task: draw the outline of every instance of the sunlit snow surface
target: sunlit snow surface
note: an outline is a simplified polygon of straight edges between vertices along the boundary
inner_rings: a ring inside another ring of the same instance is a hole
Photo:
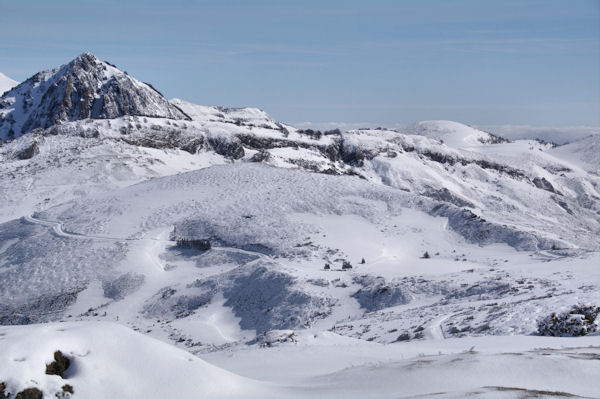
[[[554,338],[534,336],[539,319],[579,303],[600,305],[600,206],[598,160],[585,142],[557,148],[536,141],[496,142],[485,133],[450,121],[426,121],[401,132],[377,129],[358,130],[314,138],[278,122],[259,110],[198,106],[173,99],[192,121],[137,117],[67,122],[55,130],[27,134],[0,147],[0,199],[0,322],[0,378],[12,392],[37,385],[51,398],[65,382],[74,386],[76,397],[391,397],[512,397],[600,396],[599,371],[600,337]],[[77,366],[65,381],[42,373],[57,348],[72,356]],[[178,248],[175,239],[210,239],[213,248],[206,251]],[[341,270],[345,260],[353,265],[351,270]]]
[[[514,336],[510,337],[487,337],[384,345],[346,338],[327,332],[315,334],[304,332],[297,337],[298,342],[265,349],[247,346],[232,353],[215,352],[204,356],[203,360],[185,351],[130,330],[118,324],[103,322],[69,322],[26,326],[0,327],[0,372],[7,386],[6,392],[14,393],[29,387],[42,388],[49,399],[62,391],[61,387],[67,383],[73,387],[74,397],[97,398],[200,398],[361,398],[365,397],[392,398],[426,397],[459,398],[465,397],[516,398],[597,397],[599,388],[598,337],[574,339]],[[44,374],[44,365],[52,361],[52,354],[57,348],[71,359],[71,366],[63,377]]]

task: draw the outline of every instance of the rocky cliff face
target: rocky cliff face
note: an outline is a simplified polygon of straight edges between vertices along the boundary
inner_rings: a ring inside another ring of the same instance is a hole
[[[0,141],[15,138],[37,128],[46,128],[64,122],[85,119],[108,119],[129,115],[175,119],[190,119],[187,115],[176,106],[172,104],[150,85],[139,81],[89,53],[84,53],[69,63],[54,69],[40,72],[6,93],[0,98]]]

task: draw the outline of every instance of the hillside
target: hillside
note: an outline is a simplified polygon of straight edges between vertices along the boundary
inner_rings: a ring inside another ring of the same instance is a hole
[[[422,135],[439,141],[453,148],[466,148],[488,144],[495,144],[508,141],[502,138],[457,122],[439,120],[441,121],[426,121],[418,122],[409,126],[404,129],[406,133],[411,134]]]
[[[399,130],[375,129],[317,131],[295,129],[259,109],[196,105],[179,99],[167,100],[152,88],[86,52],[63,66],[37,74],[2,96],[0,111],[0,285],[0,341],[0,379],[13,393],[33,383],[54,396],[64,381],[41,374],[54,349],[64,348],[80,365],[70,382],[85,397],[189,396],[248,397],[391,397],[439,394],[443,397],[593,396],[600,388],[593,377],[600,338],[597,334],[600,309],[600,182],[593,138],[559,147],[533,140],[508,141],[454,121],[425,121]],[[147,352],[160,351],[161,365],[150,368]],[[549,368],[547,375],[523,378],[526,369]],[[588,337],[552,338],[538,335],[549,331],[561,336],[584,335]],[[485,370],[483,379],[471,378],[476,369]],[[140,380],[139,392],[126,384]],[[102,384],[114,378],[114,390]],[[407,387],[411,381],[435,381]]]
[[[573,142],[555,148],[548,152],[552,154],[596,175],[600,175],[600,134],[595,134]]]

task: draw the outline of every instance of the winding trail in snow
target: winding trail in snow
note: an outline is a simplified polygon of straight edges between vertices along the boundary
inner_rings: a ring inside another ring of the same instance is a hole
[[[148,241],[155,242],[148,247],[148,252],[156,259],[160,253],[163,246],[159,244],[173,243],[173,241],[168,239],[168,235],[163,231],[155,237],[132,238],[116,237],[93,235],[89,235],[78,233],[73,233],[65,231],[61,222],[41,219],[33,215],[24,216],[23,219],[31,223],[40,225],[51,228],[55,235],[66,238],[81,239],[89,239],[118,242],[121,241],[135,241],[139,242]],[[219,247],[212,246],[211,250],[232,252],[258,257],[249,263],[252,263],[262,259],[269,257],[261,252],[225,246]],[[155,259],[152,261],[156,264]]]
[[[429,326],[426,329],[426,336],[431,339],[438,340],[445,340],[445,335],[442,324],[450,317],[453,315],[447,313],[446,315],[438,316],[437,318],[433,319]]]
[[[109,237],[104,236],[88,235],[77,233],[73,233],[64,231],[63,227],[61,222],[40,219],[32,215],[22,217],[27,221],[31,223],[40,225],[52,228],[53,232],[58,236],[67,238],[82,239],[90,239],[112,241],[129,241],[136,240],[131,238]]]

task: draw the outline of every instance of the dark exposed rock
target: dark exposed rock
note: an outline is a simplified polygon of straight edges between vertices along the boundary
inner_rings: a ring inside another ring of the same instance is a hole
[[[292,140],[271,138],[272,137],[264,137],[247,134],[238,134],[236,136],[243,145],[251,149],[264,150],[276,148],[291,147],[298,147],[298,142]]]
[[[408,303],[411,298],[408,289],[400,284],[387,282],[381,277],[376,277],[366,275],[353,278],[355,282],[363,287],[352,295],[359,303],[361,307],[371,312],[389,307]]]
[[[31,144],[16,154],[16,158],[20,159],[21,160],[31,159],[32,158],[39,153],[39,147],[37,142],[33,141]]]
[[[197,136],[199,137],[194,137],[184,142],[180,143],[179,148],[191,154],[195,154],[203,147],[204,143],[204,138],[201,136]]]
[[[322,132],[318,130],[307,129],[303,130],[304,129],[301,129],[297,130],[298,135],[299,134],[306,135],[313,139],[318,140],[320,140],[322,135]]]
[[[270,154],[268,151],[264,150],[261,150],[255,154],[250,158],[250,162],[261,162],[268,161],[270,158]]]
[[[179,148],[187,152],[194,154],[204,146],[204,137],[200,135],[191,136],[186,134],[180,129],[155,125],[149,129],[141,129],[139,134],[123,136],[119,139],[129,144],[146,147],[160,149],[171,148],[169,149]]]
[[[16,109],[0,117],[0,138],[6,138],[11,130],[18,135],[25,134],[36,128],[46,128],[62,122],[86,119],[107,119],[130,115],[179,119],[190,119],[187,115],[171,103],[152,87],[136,80],[104,63],[91,54],[84,53],[69,63],[53,70],[38,73],[10,91],[10,95],[16,99],[11,103],[2,100],[0,107]],[[21,113],[25,116],[22,121],[14,122],[13,113]]]
[[[217,154],[233,159],[239,159],[243,157],[245,153],[244,149],[240,140],[236,137],[229,138],[227,137],[209,137],[208,142],[212,147]]]
[[[490,169],[495,170],[501,173],[507,174],[514,178],[528,180],[527,176],[520,170],[504,165],[482,159],[470,159],[461,158],[427,149],[418,152],[423,156],[435,162],[451,165],[458,163],[464,166],[471,164],[475,164],[484,169]],[[411,150],[409,146],[403,146],[404,151],[410,152]]]
[[[446,164],[453,165],[457,162],[457,158],[454,157],[450,155],[437,152],[435,152],[428,150],[424,150],[420,152],[420,154],[429,159],[435,162]],[[405,151],[407,151],[406,148]]]
[[[347,164],[360,167],[364,165],[365,154],[363,150],[358,146],[348,146],[343,144],[340,147],[339,156],[342,161]]]
[[[559,206],[565,210],[568,214],[573,215],[573,211],[570,209],[568,205],[565,201],[553,196],[552,198]]]
[[[469,207],[474,208],[474,204],[455,195],[450,191],[446,187],[438,190],[431,189],[423,193],[422,195],[426,196],[433,199],[450,203],[460,207]]]
[[[543,177],[542,178],[536,177],[531,182],[537,187],[544,190],[554,193],[562,195],[558,192],[548,180]]]
[[[46,369],[45,373],[49,375],[57,375],[61,377],[61,378],[65,378],[65,373],[69,367],[71,363],[70,359],[64,356],[61,351],[55,351],[53,357],[54,355],[54,361],[46,365]]]
[[[473,160],[472,162],[484,169],[490,169],[498,171],[498,172],[506,174],[514,178],[528,180],[527,176],[521,171],[517,169],[508,166],[485,160]],[[461,160],[461,164],[465,165],[469,163],[469,161]]]
[[[328,157],[330,161],[335,162],[336,162],[340,159],[339,148],[339,142],[335,142],[332,144],[327,146],[323,152]]]
[[[342,138],[339,142],[339,150],[338,148],[339,157],[343,162],[349,165],[360,167],[364,165],[364,160],[371,160],[377,156],[382,151],[374,149],[367,149],[360,146],[354,143],[345,140],[343,135]]]

